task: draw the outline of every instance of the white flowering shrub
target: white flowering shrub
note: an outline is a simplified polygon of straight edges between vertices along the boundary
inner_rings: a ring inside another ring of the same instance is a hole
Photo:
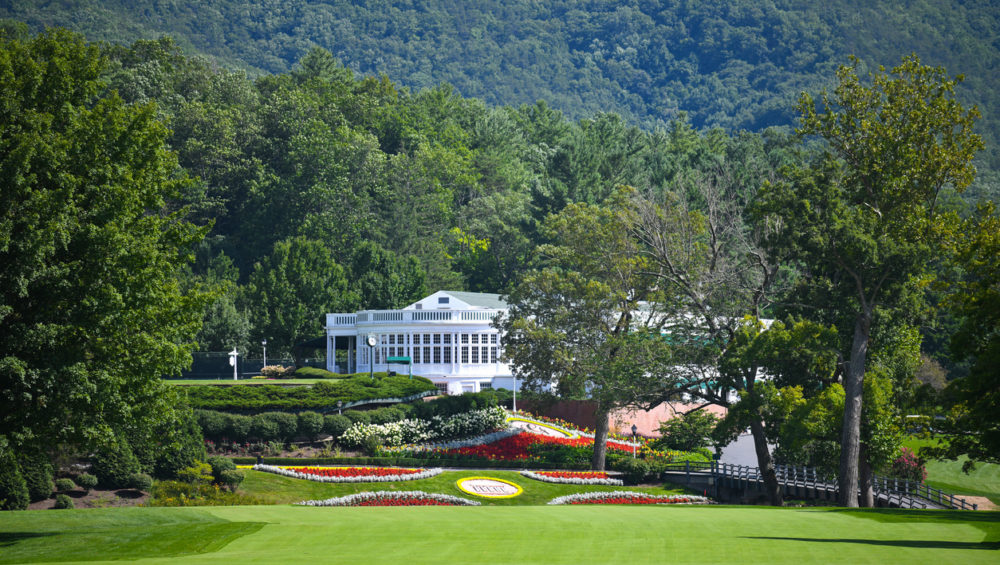
[[[362,447],[370,438],[374,438],[382,446],[391,448],[403,445],[424,443],[428,441],[463,437],[482,434],[501,430],[506,427],[506,413],[498,406],[459,414],[446,418],[434,417],[431,421],[415,419],[407,419],[384,424],[372,424],[356,423],[346,430],[339,441],[347,447]]]

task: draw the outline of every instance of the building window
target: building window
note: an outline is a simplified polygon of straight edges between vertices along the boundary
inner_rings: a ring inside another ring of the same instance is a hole
[[[490,363],[496,364],[497,362],[497,350],[498,348],[494,346],[490,348]]]
[[[394,334],[390,334],[388,337],[388,343],[392,345],[396,344],[395,343],[395,336]]]
[[[471,359],[471,363],[476,364],[480,363],[479,362],[479,347],[472,347],[471,350],[471,355],[472,353]]]
[[[429,347],[423,347],[423,363],[427,364],[432,362],[431,361],[431,348]]]
[[[478,345],[479,341],[479,335],[477,334],[472,334],[471,337],[471,343],[474,345]]]
[[[461,334],[461,344],[466,346],[469,342],[469,334]]]
[[[437,299],[438,304],[449,304],[451,298],[447,297],[438,297],[438,301]]]
[[[467,346],[462,346],[461,349],[461,363],[466,365],[469,361],[469,347]]]
[[[441,363],[441,348],[439,347],[434,347],[433,350],[433,362],[436,363]]]
[[[423,334],[423,344],[428,346],[431,342],[431,335],[429,334]]]
[[[480,386],[479,387],[481,391],[484,390],[490,390],[493,388],[491,382],[480,382]]]
[[[447,383],[435,383],[435,386],[441,394],[446,395],[447,395],[448,391],[448,387]]]
[[[433,343],[436,344],[437,344],[441,343],[441,335],[439,334],[434,334],[433,337]]]
[[[404,338],[403,334],[397,334],[397,342],[399,345],[403,345],[404,343]]]
[[[449,365],[452,361],[452,350],[450,346],[446,346],[444,349],[444,358],[443,362]]]
[[[452,343],[451,340],[451,334],[444,334],[444,344],[449,345]]]
[[[490,334],[490,344],[495,345],[497,344],[497,334],[493,333],[495,334]]]

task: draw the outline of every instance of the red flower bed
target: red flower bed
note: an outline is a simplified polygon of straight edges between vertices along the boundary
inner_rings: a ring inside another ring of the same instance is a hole
[[[395,476],[416,474],[424,471],[424,469],[413,469],[382,467],[333,467],[329,468],[317,467],[292,467],[290,470],[301,473],[323,477],[370,477]]]
[[[668,502],[661,498],[659,499],[651,497],[633,496],[621,496],[623,497],[606,498],[577,500],[569,503],[574,505],[595,504],[618,504],[622,505],[627,504],[663,504]],[[680,504],[690,503],[692,501],[683,497],[670,500],[669,503]]]
[[[454,504],[447,502],[430,499],[380,499],[361,502],[356,506],[369,507],[383,507],[406,506],[454,506]]]
[[[608,479],[609,477],[606,472],[593,471],[534,471],[535,474],[551,477],[570,479],[574,478],[579,479]]]
[[[528,433],[522,433],[510,437],[504,438],[488,444],[445,450],[445,454],[470,456],[498,460],[527,460],[530,456],[528,450],[529,446],[541,443],[553,443],[577,447],[593,446],[593,439],[584,437],[574,438],[560,438]],[[608,440],[607,445],[609,449],[631,452],[632,446]]]

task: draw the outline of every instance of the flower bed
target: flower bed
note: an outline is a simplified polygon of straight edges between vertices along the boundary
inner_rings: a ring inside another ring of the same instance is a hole
[[[480,502],[444,494],[428,493],[420,491],[384,491],[382,492],[365,492],[322,500],[303,501],[295,504],[320,507],[333,506],[479,506]]]
[[[549,505],[611,504],[709,504],[709,499],[696,495],[652,495],[640,492],[626,491],[608,491],[600,492],[579,493],[558,497],[550,501]]]
[[[624,484],[621,480],[610,478],[607,473],[603,472],[556,471],[520,471],[523,476],[536,480],[552,483],[588,485],[601,485],[620,486]]]
[[[460,455],[492,460],[530,460],[531,456],[528,450],[529,446],[540,443],[551,443],[576,447],[593,445],[593,439],[584,437],[570,438],[560,438],[524,432],[488,443],[466,447],[442,450],[437,452],[446,455]],[[631,452],[633,446],[609,440],[607,444],[608,449]]]
[[[320,482],[335,483],[382,482],[390,482],[416,480],[429,478],[438,475],[443,471],[439,468],[427,469],[416,469],[381,467],[282,467],[266,465],[253,465],[252,470],[272,473],[290,477]]]

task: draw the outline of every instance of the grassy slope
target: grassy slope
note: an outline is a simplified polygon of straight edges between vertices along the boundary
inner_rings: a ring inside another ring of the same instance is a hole
[[[932,487],[958,494],[967,494],[987,497],[996,504],[1000,504],[1000,465],[984,463],[979,463],[974,471],[968,474],[962,472],[962,467],[967,458],[963,457],[956,461],[934,460],[926,462],[926,468],[928,473],[927,484]],[[916,450],[921,447],[931,445],[935,440],[910,439],[904,442],[907,447]]]
[[[235,380],[227,379],[174,379],[164,380],[169,384],[180,386],[217,385],[223,386],[258,385],[311,385],[320,382],[333,382],[337,379],[308,378],[304,379],[290,379],[257,380],[247,379]]]
[[[655,494],[673,494],[687,492],[682,489],[675,489],[660,487],[629,487],[583,486],[547,483],[527,478],[514,471],[487,470],[473,471],[447,471],[429,479],[391,483],[358,483],[334,484],[300,480],[273,474],[248,470],[246,479],[240,489],[268,504],[292,503],[304,500],[319,500],[367,491],[400,490],[416,490],[446,494],[479,501],[486,505],[510,506],[543,505],[554,498],[576,492],[618,490],[635,490]],[[462,477],[487,476],[514,482],[524,489],[519,496],[507,499],[488,499],[476,497],[460,490],[456,483]]]
[[[491,563],[587,564],[604,563],[884,563],[996,563],[1000,543],[1000,513],[939,511],[851,511],[832,509],[777,509],[758,507],[514,507],[316,508],[273,506],[164,509],[117,509],[0,513],[0,563],[117,560],[148,556],[146,563],[348,563],[352,564]]]

